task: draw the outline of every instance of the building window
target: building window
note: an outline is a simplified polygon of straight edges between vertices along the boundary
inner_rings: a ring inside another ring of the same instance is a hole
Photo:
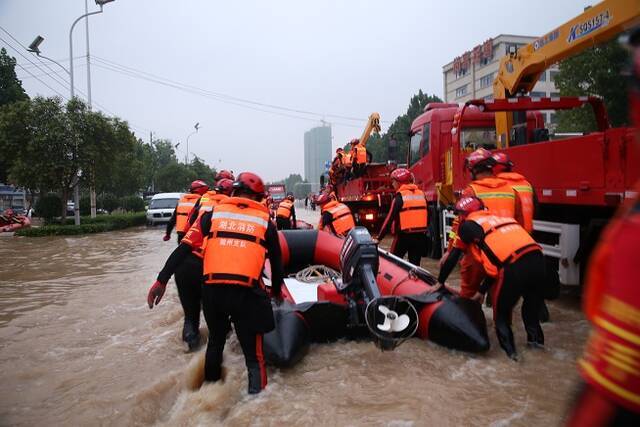
[[[546,77],[547,73],[545,70],[540,76],[538,80],[540,82],[544,82],[546,81]]]
[[[557,124],[558,120],[557,121],[557,116],[555,112],[551,112],[550,114],[549,112],[549,118],[548,122],[551,124]]]
[[[456,89],[455,95],[456,93],[456,98],[459,98],[464,96],[467,95],[468,91],[468,85],[464,85]]]
[[[551,95],[549,96],[553,98],[560,97],[560,92],[552,92],[549,94]]]
[[[536,97],[541,98],[546,96],[546,93],[544,92],[536,91],[532,91],[529,96],[532,97]]]
[[[515,53],[518,49],[520,45],[516,43],[505,43],[505,54],[507,55],[512,52],[514,52]]]
[[[488,101],[492,101],[494,99],[493,95],[488,95],[484,97],[483,100]]]
[[[488,65],[493,59],[493,55],[489,57],[483,57],[479,60],[479,64],[481,67],[484,66]]]
[[[551,70],[550,73],[550,80],[555,83],[555,79],[559,71],[555,70]]]
[[[494,77],[495,73],[491,73],[479,79],[480,87],[481,88],[492,86],[494,79]]]
[[[456,78],[458,78],[463,77],[468,74],[468,69],[466,68],[460,68],[456,73]]]

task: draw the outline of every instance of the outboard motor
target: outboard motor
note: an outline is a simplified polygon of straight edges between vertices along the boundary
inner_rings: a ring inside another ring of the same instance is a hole
[[[359,326],[365,323],[372,335],[377,346],[383,350],[392,350],[414,334],[418,325],[418,315],[412,304],[404,298],[395,296],[382,297],[376,281],[379,264],[379,258],[377,245],[365,227],[356,227],[348,233],[340,253],[340,262],[342,274],[342,282],[337,281],[336,286],[339,291],[346,294],[349,306],[349,324],[353,327]],[[362,306],[364,304],[364,323],[361,319]]]

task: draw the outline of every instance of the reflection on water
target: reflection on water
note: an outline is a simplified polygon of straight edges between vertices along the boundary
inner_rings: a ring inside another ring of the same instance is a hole
[[[0,240],[0,290],[0,424],[23,425],[212,425],[330,424],[343,425],[554,425],[560,422],[576,379],[575,359],[580,352],[589,326],[574,303],[551,303],[550,310],[554,322],[544,326],[548,351],[529,351],[524,347],[525,336],[517,310],[514,330],[523,361],[516,364],[505,358],[492,333],[492,350],[486,355],[472,355],[446,350],[418,339],[407,341],[394,352],[381,353],[369,342],[342,342],[312,346],[310,353],[300,364],[289,370],[269,369],[269,388],[257,397],[247,396],[244,362],[235,336],[225,350],[226,382],[199,387],[202,380],[203,352],[184,354],[180,339],[181,311],[174,286],[170,286],[163,302],[153,310],[146,308],[146,292],[175,243],[161,241],[162,229],[137,229],[83,237],[17,238]]]

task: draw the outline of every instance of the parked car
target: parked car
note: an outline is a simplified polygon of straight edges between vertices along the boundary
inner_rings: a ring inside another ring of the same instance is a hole
[[[146,215],[148,225],[155,225],[169,222],[170,219],[177,205],[182,193],[160,193],[153,196],[150,200]]]

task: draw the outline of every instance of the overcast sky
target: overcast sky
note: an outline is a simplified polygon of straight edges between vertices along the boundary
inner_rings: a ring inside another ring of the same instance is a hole
[[[502,33],[540,36],[580,13],[587,2],[578,0],[496,1],[470,1],[398,0],[376,1],[335,0],[313,1],[117,0],[104,6],[104,13],[90,18],[92,92],[94,107],[127,120],[138,136],[148,141],[151,130],[155,137],[181,142],[177,155],[184,157],[184,144],[196,121],[202,129],[189,140],[190,150],[215,167],[255,171],[266,180],[282,179],[290,173],[303,173],[303,135],[307,129],[319,125],[323,114],[332,127],[334,148],[359,135],[370,112],[379,111],[385,127],[407,108],[410,97],[419,90],[443,97],[442,66],[486,39]],[[26,47],[38,35],[44,36],[41,53],[68,65],[69,51],[68,33],[73,20],[84,13],[84,0],[0,0],[0,25]],[[7,49],[26,69],[47,84],[51,89],[18,67],[17,71],[28,94],[56,95],[53,89],[68,98],[70,88],[62,71],[58,82],[46,75],[57,68],[52,64],[47,68],[28,52],[20,51],[40,67],[36,68],[11,47]],[[143,71],[191,88],[197,95],[129,75]],[[74,60],[75,87],[86,94],[86,58]],[[74,57],[86,55],[84,20],[74,29]],[[16,42],[0,29],[0,45],[18,47]],[[258,103],[320,114],[314,115],[262,106]],[[89,10],[98,10],[93,0],[89,0]],[[251,105],[233,98],[257,102]]]

